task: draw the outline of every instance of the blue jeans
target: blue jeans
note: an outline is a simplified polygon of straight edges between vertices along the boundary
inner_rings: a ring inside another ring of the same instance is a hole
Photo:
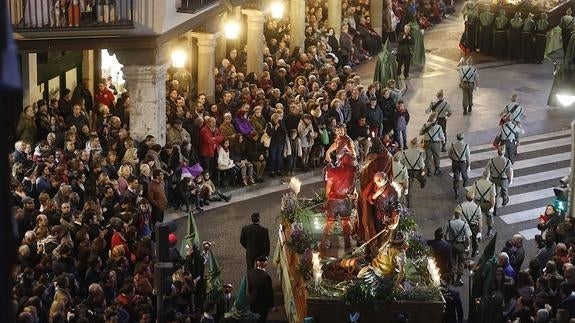
[[[272,172],[277,172],[281,169],[282,159],[283,145],[279,144],[281,145],[270,145],[269,150],[269,157],[268,164],[270,165],[269,170]]]
[[[399,144],[401,150],[406,149],[407,149],[407,138],[406,129],[395,129],[394,135],[395,133],[395,139],[398,144]]]

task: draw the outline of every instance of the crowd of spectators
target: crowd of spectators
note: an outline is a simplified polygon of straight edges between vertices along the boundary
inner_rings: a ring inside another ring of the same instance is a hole
[[[501,314],[496,322],[547,323],[547,322],[564,323],[575,322],[575,217],[559,215],[553,205],[548,205],[545,213],[540,218],[540,223],[538,227],[543,233],[535,237],[536,256],[528,262],[528,266],[522,270],[522,266],[525,260],[525,250],[523,244],[523,238],[520,234],[515,235],[508,241],[498,257],[493,297],[495,305],[501,307]]]
[[[109,80],[101,80],[93,96],[86,81],[73,90],[63,89],[59,99],[43,100],[24,108],[16,127],[17,142],[11,155],[13,215],[18,226],[19,264],[13,270],[14,300],[21,322],[149,322],[155,317],[153,236],[154,224],[163,221],[164,212],[170,208],[202,211],[203,206],[215,201],[229,201],[230,197],[221,190],[228,185],[248,186],[272,177],[323,167],[324,153],[333,140],[337,124],[345,124],[349,135],[357,145],[360,159],[365,157],[371,138],[378,137],[391,152],[404,146],[409,114],[394,81],[382,85],[376,82],[366,87],[351,67],[377,53],[384,40],[370,26],[369,3],[343,0],[344,21],[340,38],[326,23],[327,1],[309,1],[306,8],[307,20],[305,48],[289,46],[289,23],[268,20],[264,26],[266,45],[263,55],[264,72],[260,75],[247,72],[245,49],[232,49],[216,71],[216,102],[208,102],[205,93],[190,98],[187,87],[172,78],[167,82],[166,109],[168,123],[165,146],[159,145],[151,134],[139,143],[132,139],[129,132],[131,101],[129,92],[118,93]],[[174,321],[192,320],[205,297],[202,293],[202,257],[209,246],[191,246],[183,257],[183,274],[174,278],[167,294],[167,316]],[[176,237],[169,241],[175,247]]]

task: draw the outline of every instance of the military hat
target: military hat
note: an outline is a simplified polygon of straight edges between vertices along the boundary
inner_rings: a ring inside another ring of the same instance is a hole
[[[456,137],[457,137],[458,140],[463,140],[464,138],[464,132],[459,132]]]
[[[415,147],[416,146],[418,145],[418,141],[417,137],[415,137],[410,140],[410,145]]]

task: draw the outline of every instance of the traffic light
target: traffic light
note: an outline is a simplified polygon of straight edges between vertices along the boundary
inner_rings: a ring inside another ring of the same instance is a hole
[[[569,194],[570,186],[569,188],[570,175],[567,175],[560,180],[560,185],[553,188],[555,199],[551,202],[559,214],[563,215],[567,212],[568,208]]]

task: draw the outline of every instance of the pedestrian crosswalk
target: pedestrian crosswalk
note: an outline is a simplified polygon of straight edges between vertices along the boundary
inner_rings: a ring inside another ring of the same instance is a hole
[[[570,173],[571,147],[570,130],[563,130],[545,134],[526,137],[521,138],[521,144],[518,148],[518,158],[514,165],[514,178],[509,190],[510,202],[504,207],[499,206],[495,224],[495,228],[501,225],[512,226],[512,231],[520,233],[526,240],[532,240],[540,231],[536,228],[539,215],[543,213],[545,206],[551,202],[554,197],[553,187],[557,186],[560,179]],[[496,153],[490,144],[471,147],[471,169],[469,173],[469,186],[482,175],[485,165]],[[451,164],[450,158],[442,158],[440,166],[450,168]]]

